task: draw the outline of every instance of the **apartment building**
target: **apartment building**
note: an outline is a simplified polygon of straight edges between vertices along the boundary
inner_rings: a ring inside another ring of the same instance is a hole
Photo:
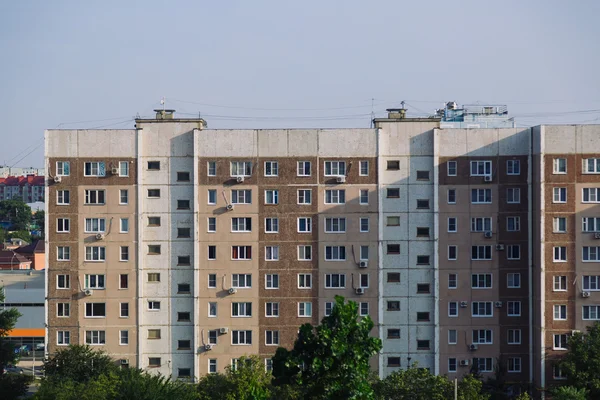
[[[45,193],[44,189],[45,181],[44,176],[29,175],[25,176],[16,176],[0,177],[0,200],[21,200],[27,203],[39,202],[43,202]]]

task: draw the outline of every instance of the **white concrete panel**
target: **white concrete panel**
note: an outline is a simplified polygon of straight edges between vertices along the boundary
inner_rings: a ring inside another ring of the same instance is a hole
[[[425,156],[419,157],[411,157],[408,164],[409,184],[426,184],[433,185],[433,157]],[[429,172],[430,181],[423,181],[417,180],[417,171],[425,171]]]
[[[257,130],[203,130],[199,132],[200,142],[198,146],[200,152],[199,157],[234,157],[238,158],[249,157],[256,157],[258,152],[257,145]]]
[[[561,154],[568,153],[573,153],[577,151],[577,134],[576,136],[577,127],[573,125],[544,125],[543,129],[544,131],[544,147],[543,151],[546,153],[557,153]]]
[[[169,165],[169,158],[167,157],[152,156],[150,157],[142,156],[144,157],[140,157],[142,169],[139,174],[139,182],[143,185],[166,185],[170,182]],[[148,170],[148,162],[155,161],[160,162],[160,170]],[[163,194],[162,192],[167,188],[161,188],[161,198]]]
[[[408,132],[409,148],[410,153],[409,153],[412,157],[419,156],[433,156],[433,129],[427,130],[420,130]]]
[[[288,157],[288,132],[285,130],[257,130],[257,135],[258,157]]]
[[[514,128],[508,129],[498,129],[499,151],[499,155],[503,156],[512,155],[525,155],[529,154],[529,149],[531,145],[531,136],[530,129]]]
[[[396,213],[407,212],[409,209],[409,195],[408,197],[409,185],[384,185],[381,190],[380,195],[382,199],[382,212]],[[387,188],[399,188],[399,198],[387,198]]]
[[[419,212],[432,212],[434,206],[433,203],[433,185],[426,185],[414,184],[409,186],[408,191],[408,195],[409,199],[408,204],[408,209],[410,213]],[[427,198],[429,201],[429,210],[425,209],[417,209],[417,200],[426,200]]]
[[[444,157],[462,156],[466,155],[468,150],[467,143],[467,137],[468,131],[464,129],[436,129],[436,133],[438,140],[438,145],[436,150],[439,156]]]
[[[498,141],[498,133],[499,129],[467,129],[466,139],[467,145],[467,156],[493,156],[498,155],[499,146]]]
[[[329,129],[327,130],[320,130],[318,138],[319,142],[318,149],[320,157],[376,157],[377,143],[375,129]]]
[[[581,125],[577,127],[577,153],[600,153],[600,125]]]
[[[170,182],[177,184],[185,185],[186,184],[191,186],[193,182],[193,175],[198,172],[193,170],[194,161],[193,157],[171,157],[169,161]],[[177,172],[190,172],[190,182],[177,182]]]
[[[78,157],[78,153],[77,130],[47,130],[45,134],[47,157]]]
[[[434,246],[432,241],[411,241],[408,246],[409,248],[409,264],[410,268],[433,268],[433,248]],[[430,256],[430,265],[417,265],[417,256],[421,255],[426,255]]]
[[[77,130],[78,157],[99,157],[99,155],[110,157],[135,157],[136,153],[136,139],[135,130]]]
[[[408,213],[400,213],[386,212],[382,214],[383,216],[383,235],[382,239],[388,241],[403,241],[408,240],[409,234]],[[400,226],[387,226],[387,221],[388,217],[396,217],[396,216],[400,218]]]
[[[142,145],[141,154],[148,156],[193,156],[193,130],[196,124],[179,123],[171,124],[159,123],[151,124],[143,124],[143,129],[141,130],[142,138]]]
[[[433,149],[433,140],[432,142],[433,129],[438,126],[438,122],[401,122],[397,123],[386,123],[381,125],[381,143],[380,154],[384,156],[391,155],[432,155]]]
[[[411,213],[408,222],[408,240],[424,241],[428,241],[433,239],[434,218],[434,213]],[[417,237],[416,233],[418,227],[426,227],[430,228],[430,234],[429,238],[421,237]]]
[[[408,183],[408,179],[410,172],[409,166],[409,162],[410,158],[405,156],[388,156],[380,158],[380,183],[385,185],[386,184],[391,184],[395,185]],[[399,161],[399,170],[387,170],[387,161]]]
[[[301,156],[315,156],[318,152],[318,130],[315,129],[311,130],[292,129],[287,131],[288,133],[288,156],[292,157]]]

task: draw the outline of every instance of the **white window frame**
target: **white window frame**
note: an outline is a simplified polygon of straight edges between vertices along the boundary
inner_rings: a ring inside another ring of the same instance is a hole
[[[298,317],[312,317],[312,302],[298,302]]]
[[[325,246],[325,252],[324,257],[325,261],[345,261],[346,259],[346,251],[345,246]],[[328,250],[330,252],[330,256],[328,259]]]
[[[265,261],[278,261],[279,259],[280,254],[279,250],[279,246],[265,246]]]
[[[251,260],[252,258],[252,246],[246,245],[239,245],[235,246],[230,246],[232,247],[231,256],[231,260],[242,261]],[[238,257],[236,258],[233,257],[233,252],[234,254],[233,248],[237,248],[237,251]],[[248,249],[250,249],[250,256],[248,256]]]
[[[479,160],[475,161],[470,161],[470,176],[491,176],[492,172],[492,160]]]
[[[359,189],[359,204],[362,205],[368,205],[369,203],[369,190],[367,189]]]
[[[582,320],[587,321],[596,321],[600,320],[600,305],[585,305],[583,306],[582,307]]]
[[[102,246],[85,246],[85,262],[105,262],[106,260],[106,247]],[[88,251],[89,248],[89,253]],[[93,250],[96,249],[98,250]]]
[[[582,262],[600,262],[600,247],[596,246],[582,246]]]
[[[457,301],[452,301],[448,302],[448,317],[454,318],[458,317],[459,310],[458,312],[458,310],[459,306]]]
[[[87,177],[104,177],[106,173],[105,163],[103,162],[93,162],[89,161],[91,162],[85,162],[84,165],[84,176]],[[87,167],[89,163],[90,174],[87,173],[88,168]],[[102,169],[104,169],[104,174],[102,174]]]
[[[309,161],[298,161],[297,164],[297,176],[304,177],[312,176],[311,175],[311,162]]]
[[[217,161],[207,161],[207,176],[216,176],[217,169],[216,162]]]
[[[492,202],[492,192],[490,188],[473,188],[475,189],[471,189],[471,204],[491,204]],[[476,200],[474,202],[473,196],[475,192],[476,196]],[[489,199],[488,196],[488,192],[489,194]]]
[[[70,231],[70,219],[68,218],[57,218],[56,231],[58,233],[69,233]]]
[[[553,334],[553,338],[552,345],[553,350],[557,350],[564,351],[568,350],[568,334],[563,333],[561,334]]]
[[[104,290],[106,287],[106,276],[103,274],[84,274],[84,289]]]
[[[69,205],[70,203],[70,191],[68,190],[57,190],[56,193],[57,197],[56,204],[59,205]]]
[[[231,302],[231,318],[248,318],[252,317],[252,302]]]
[[[68,161],[57,161],[56,164],[56,176],[70,176],[70,162]]]
[[[584,291],[600,291],[600,275],[586,275],[582,276],[582,286]]]
[[[507,288],[520,288],[521,286],[521,274],[519,273],[507,273]]]
[[[90,302],[92,303],[83,303],[85,304],[84,309],[84,317],[87,318],[93,318],[102,319],[106,318],[108,312],[106,303],[104,302],[100,302],[96,303]],[[97,304],[99,305],[102,304],[104,305],[104,315],[93,315],[95,314],[94,309],[94,305]],[[90,304],[91,306],[91,313],[92,314],[88,315],[88,309],[87,305]]]
[[[334,234],[346,233],[346,217],[329,217],[325,218],[324,229],[325,233],[336,233]]]
[[[473,345],[474,344],[490,345],[493,344],[493,330],[491,329],[474,329],[472,332],[472,339],[476,336],[477,336],[477,340],[472,340]]]
[[[268,217],[264,219],[265,223],[265,233],[279,233],[279,219],[276,217]]]
[[[70,345],[70,331],[66,330],[60,330],[58,331],[57,332],[57,346],[66,346]]]
[[[250,177],[252,174],[252,161],[230,161],[230,177]]]
[[[279,289],[279,274],[265,274],[265,289],[274,290]]]
[[[129,202],[128,189],[120,189],[119,192],[119,205],[125,205],[129,204]]]
[[[588,159],[583,159],[583,164],[582,173],[585,174],[600,174],[600,158],[586,158]]]
[[[448,344],[451,345],[456,345],[457,343],[458,334],[456,329],[449,329],[448,332]]]
[[[231,232],[244,233],[251,232],[252,230],[252,222],[251,217],[232,217],[231,220]],[[247,223],[250,222],[249,224]]]
[[[266,330],[265,333],[265,345],[268,346],[279,346],[280,340],[279,335],[279,331],[277,330]]]
[[[265,198],[264,198],[266,206],[267,205],[276,205],[280,203],[278,202],[279,196],[279,190],[275,189],[268,189],[264,191]]]
[[[310,273],[298,273],[297,276],[297,285],[298,289],[312,289],[312,274]]]
[[[476,246],[472,246],[471,255],[471,260],[474,261],[488,261],[493,259],[492,252],[492,246],[490,245],[474,245]],[[477,258],[473,258],[473,248],[477,247]],[[480,251],[483,251],[483,257],[479,257],[482,255]],[[487,255],[489,249],[489,257],[488,259]]]
[[[456,191],[457,190],[453,188],[447,190],[447,203],[450,204],[457,204],[456,198],[457,196]],[[454,200],[451,200],[451,192],[453,195]]]
[[[265,317],[272,318],[276,318],[280,316],[280,303],[278,302],[265,302]]]
[[[565,158],[556,158],[554,159],[553,160],[553,174],[566,174],[567,172],[567,159]]]
[[[279,170],[277,161],[265,161],[264,164],[264,176],[267,177],[278,177],[278,172]]]
[[[520,217],[518,216],[510,216],[506,218],[506,231],[509,232],[516,232],[520,231]]]
[[[312,218],[310,217],[298,217],[297,220],[297,232],[300,233],[311,233],[312,231]],[[304,224],[306,229],[304,230],[301,229],[302,221]]]
[[[369,232],[370,227],[369,218],[367,217],[360,217],[359,220],[359,229],[361,233],[364,233]],[[366,224],[365,225],[363,225],[363,221],[364,223],[366,220]],[[366,229],[363,229],[364,226],[367,226],[366,227]]]
[[[582,203],[585,204],[595,204],[600,203],[600,188],[594,187],[590,187],[586,188],[582,188]]]
[[[507,332],[507,344],[512,345],[519,345],[521,344],[522,336],[522,330],[520,329],[508,329]]]
[[[252,288],[252,275],[250,274],[232,274],[231,281],[231,286],[232,288],[243,289],[247,289]]]
[[[359,176],[369,176],[369,161],[367,160],[361,160],[359,163]],[[366,173],[363,171],[366,170]]]
[[[558,263],[562,263],[567,262],[567,247],[565,246],[554,246],[553,249],[553,262]]]
[[[249,189],[233,189],[235,190],[231,190],[231,199],[230,203],[233,204],[252,204],[252,191]]]
[[[519,188],[513,187],[515,188],[507,188],[506,196],[507,200],[507,204],[520,204],[520,188]]]
[[[298,189],[297,192],[297,204],[302,205],[311,205],[312,203],[312,190],[310,189]]]
[[[557,304],[553,305],[553,320],[558,321],[563,321],[567,320],[567,305],[563,304]]]
[[[508,175],[520,175],[520,160],[507,160],[506,169],[507,176]]]
[[[554,187],[553,190],[553,201],[551,201],[555,204],[562,204],[567,203],[567,188],[565,187]]]
[[[216,232],[216,226],[217,222],[216,221],[216,217],[208,217],[207,220],[207,232],[213,233]]]
[[[553,291],[567,291],[567,285],[568,277],[565,275],[554,275],[553,278]]]
[[[457,161],[448,161],[447,164],[447,176],[457,176]]]
[[[129,231],[129,219],[127,218],[120,218],[120,233],[128,233]]]
[[[56,277],[56,287],[59,291],[60,290],[70,289],[70,275],[68,274],[58,274]],[[62,277],[63,284],[61,287],[61,279]]]
[[[84,189],[84,205],[106,205],[106,189]],[[101,196],[103,201],[99,201]],[[95,194],[95,196],[92,195]]]
[[[506,252],[507,260],[520,260],[521,256],[520,245],[516,244],[511,244],[506,246]]]
[[[106,220],[103,218],[86,218],[84,221],[84,233],[104,233],[106,230]]]
[[[494,311],[493,302],[489,301],[475,301],[471,303],[471,316],[475,318],[489,318],[493,317]]]
[[[324,275],[325,282],[324,285],[325,289],[345,289],[346,287],[346,274],[342,273],[329,273]],[[334,278],[336,278],[337,282],[334,282]]]
[[[582,232],[592,233],[596,232],[600,232],[600,217],[582,217]]]
[[[231,334],[231,345],[236,346],[241,345],[239,346],[248,345],[252,345],[252,331],[250,330],[233,330]]]
[[[452,289],[457,289],[458,285],[458,274],[454,273],[452,273],[448,275],[448,289],[454,290]]]
[[[512,317],[520,317],[522,312],[522,305],[521,301],[507,301],[507,316]]]
[[[70,261],[70,246],[57,246],[57,261]]]
[[[447,229],[448,233],[456,233],[457,231],[457,218],[455,217],[448,217],[448,224]]]
[[[345,198],[346,198],[344,189],[328,189],[330,190],[325,190],[325,193],[324,204],[345,204]]]
[[[345,176],[346,174],[346,161],[324,161],[324,176],[328,177]]]
[[[492,273],[472,273],[471,276],[471,289],[492,289],[493,283],[493,277]]]
[[[312,259],[312,245],[298,245],[297,248],[298,256],[298,260],[301,261],[311,261]],[[309,257],[307,259],[307,253],[308,253]]]
[[[522,361],[521,357],[509,357],[508,360],[507,367],[507,371],[510,373],[520,373],[522,369]]]
[[[56,317],[59,318],[65,318],[70,317],[70,303],[68,302],[59,302],[57,303],[56,312]]]

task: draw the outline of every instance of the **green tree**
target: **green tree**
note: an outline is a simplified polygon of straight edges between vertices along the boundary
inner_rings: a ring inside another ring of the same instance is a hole
[[[444,376],[437,376],[423,368],[418,368],[417,364],[413,364],[411,367],[405,370],[396,371],[389,375],[378,384],[376,386],[376,391],[379,398],[387,400],[402,400],[406,399],[415,400],[445,400],[450,398],[453,394],[454,387],[453,383]]]
[[[483,384],[482,381],[472,374],[468,374],[463,377],[458,383],[458,400],[485,400],[489,399],[489,395],[482,393]]]
[[[11,229],[16,230],[26,230],[32,218],[31,209],[27,204],[20,200],[5,200],[0,202],[0,221],[8,221],[12,224]]]
[[[7,238],[8,240],[12,239],[17,238],[21,239],[28,243],[32,243],[32,237],[28,230],[21,230],[19,231],[14,231],[7,234]]]
[[[112,359],[104,352],[99,350],[95,350],[88,346],[84,345],[72,345],[67,348],[58,351],[55,355],[44,362],[45,374],[48,379],[63,379],[66,377],[78,383],[85,383],[102,375],[108,375],[118,370],[116,365]]]
[[[180,381],[175,381],[160,375],[151,375],[139,369],[121,369],[117,374],[118,380],[116,388],[117,395],[110,399],[119,400],[126,400],[130,399],[143,400],[168,400],[172,399],[183,400],[194,400],[198,399],[198,394],[195,387]]]
[[[527,393],[529,392],[522,392],[521,394],[517,396],[515,400],[532,400],[531,396]]]
[[[560,364],[561,368],[564,372],[567,378],[567,384],[578,389],[589,389],[590,397],[595,399],[600,397],[600,323],[596,322],[591,326],[587,327],[587,333],[576,333],[569,338],[568,343],[569,351]]]
[[[553,400],[588,400],[588,391],[585,389],[580,389],[570,386],[561,386],[563,387],[556,388],[551,391]]]
[[[372,320],[368,317],[359,318],[357,303],[351,301],[345,304],[343,297],[337,295],[331,315],[324,318],[317,327],[307,324],[302,325],[291,352],[284,348],[278,348],[273,360],[274,385],[279,386],[289,384],[296,387],[304,399],[374,399],[374,393],[370,383],[370,358],[382,348],[380,339],[368,336],[374,325]]]
[[[200,381],[198,387],[201,400],[223,399],[228,400],[269,400],[272,396],[272,389],[271,385],[272,375],[265,371],[264,363],[257,356],[242,357],[237,361],[237,367],[227,366],[225,374],[210,374],[203,377]]]
[[[112,400],[117,398],[118,394],[117,386],[119,381],[116,372],[111,372],[107,375],[101,375],[86,382],[78,382],[67,377],[63,379],[44,379],[38,390],[34,396],[34,400]]]
[[[32,222],[39,227],[41,233],[40,237],[43,238],[45,233],[45,211],[43,210],[38,210],[40,211],[35,212],[32,217]]]

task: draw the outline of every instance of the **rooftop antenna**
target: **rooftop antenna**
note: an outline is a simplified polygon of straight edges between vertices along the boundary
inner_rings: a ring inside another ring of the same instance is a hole
[[[165,106],[166,100],[166,98],[164,97],[162,97],[160,102],[163,107],[163,111],[165,111],[166,105]]]

